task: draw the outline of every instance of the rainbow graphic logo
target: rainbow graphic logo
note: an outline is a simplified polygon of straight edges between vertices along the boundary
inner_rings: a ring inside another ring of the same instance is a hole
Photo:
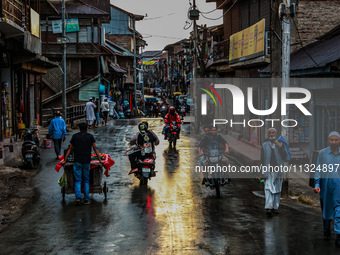
[[[206,94],[202,94],[201,97],[201,103],[202,101],[201,110],[201,114],[203,115],[207,115],[207,93],[212,99],[214,102],[215,106],[217,106],[217,103],[215,98],[213,95],[214,93],[218,99],[222,107],[223,105],[221,99],[219,95],[215,89],[211,86],[201,83],[207,88],[200,88],[200,90],[204,91]],[[213,92],[210,92],[211,91]]]

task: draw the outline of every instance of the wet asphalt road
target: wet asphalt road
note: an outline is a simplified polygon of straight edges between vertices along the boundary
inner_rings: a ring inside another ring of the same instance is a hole
[[[139,181],[133,176],[127,174],[130,168],[128,158],[122,155],[128,147],[128,141],[137,131],[137,120],[126,120],[110,121],[109,126],[89,130],[95,137],[97,146],[100,152],[109,153],[116,163],[111,169],[109,178],[103,177],[103,181],[107,181],[109,190],[107,203],[103,194],[90,194],[91,204],[87,206],[74,206],[74,194],[66,195],[66,201],[62,203],[62,198],[57,181],[62,175],[54,170],[56,162],[53,149],[42,151],[42,169],[33,182],[39,195],[36,201],[26,214],[3,233],[0,234],[0,254],[336,254],[340,252],[334,245],[334,235],[331,241],[325,243],[322,238],[321,213],[305,206],[286,202],[281,204],[279,216],[269,218],[264,215],[264,200],[253,195],[252,191],[259,191],[264,187],[254,180],[235,180],[221,189],[222,199],[216,199],[213,191],[201,185],[199,180],[190,178],[188,162],[190,158],[188,131],[188,125],[184,125],[176,151],[169,149],[161,134],[162,126],[161,119],[149,119],[149,125],[160,137],[161,143],[157,148],[156,170],[158,175],[150,181],[148,187],[139,187]],[[64,149],[68,143],[70,137],[63,145]]]

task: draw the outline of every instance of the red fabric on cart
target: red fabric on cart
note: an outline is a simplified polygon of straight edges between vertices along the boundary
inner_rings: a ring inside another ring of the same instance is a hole
[[[110,176],[109,172],[112,165],[113,166],[115,164],[114,160],[111,158],[109,154],[104,154],[100,153],[100,156],[102,156],[106,159],[105,160],[101,162],[103,162],[104,169],[105,167],[105,171],[104,173],[106,177],[109,177]],[[92,154],[91,157],[96,156],[96,154]],[[94,168],[98,166],[92,166],[89,168]],[[100,162],[98,161],[90,161],[93,162]]]
[[[55,169],[58,173],[60,170],[63,166],[61,163],[64,159],[64,156],[62,155],[60,156],[59,157],[60,161],[59,162],[56,166]]]
[[[114,160],[111,158],[109,154],[99,154],[105,158],[104,162],[103,160],[103,165],[105,169],[105,171],[104,173],[106,177],[108,177],[110,176],[109,172],[112,165],[113,166],[115,164]],[[59,156],[60,162],[56,165],[55,169],[58,173],[60,170],[63,166],[61,163],[64,159],[64,156],[62,155],[63,156]],[[91,164],[90,169],[97,167],[96,165],[92,165]],[[91,161],[92,163],[96,162],[100,162],[98,160],[96,161]],[[96,154],[92,154],[91,157],[94,156],[96,156]]]

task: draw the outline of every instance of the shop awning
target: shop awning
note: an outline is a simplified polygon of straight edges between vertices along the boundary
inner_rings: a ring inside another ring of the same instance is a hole
[[[6,35],[6,38],[8,38],[20,36],[24,36],[24,29],[15,23],[8,19],[4,18],[0,18],[0,33],[2,33]]]
[[[111,62],[110,66],[115,72],[120,73],[125,73],[127,72],[118,66],[112,63]]]

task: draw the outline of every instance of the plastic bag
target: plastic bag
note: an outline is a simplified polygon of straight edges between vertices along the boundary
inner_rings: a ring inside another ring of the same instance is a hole
[[[65,180],[66,176],[65,175],[65,170],[63,174],[61,177],[58,181],[58,183],[60,187],[65,187]]]

